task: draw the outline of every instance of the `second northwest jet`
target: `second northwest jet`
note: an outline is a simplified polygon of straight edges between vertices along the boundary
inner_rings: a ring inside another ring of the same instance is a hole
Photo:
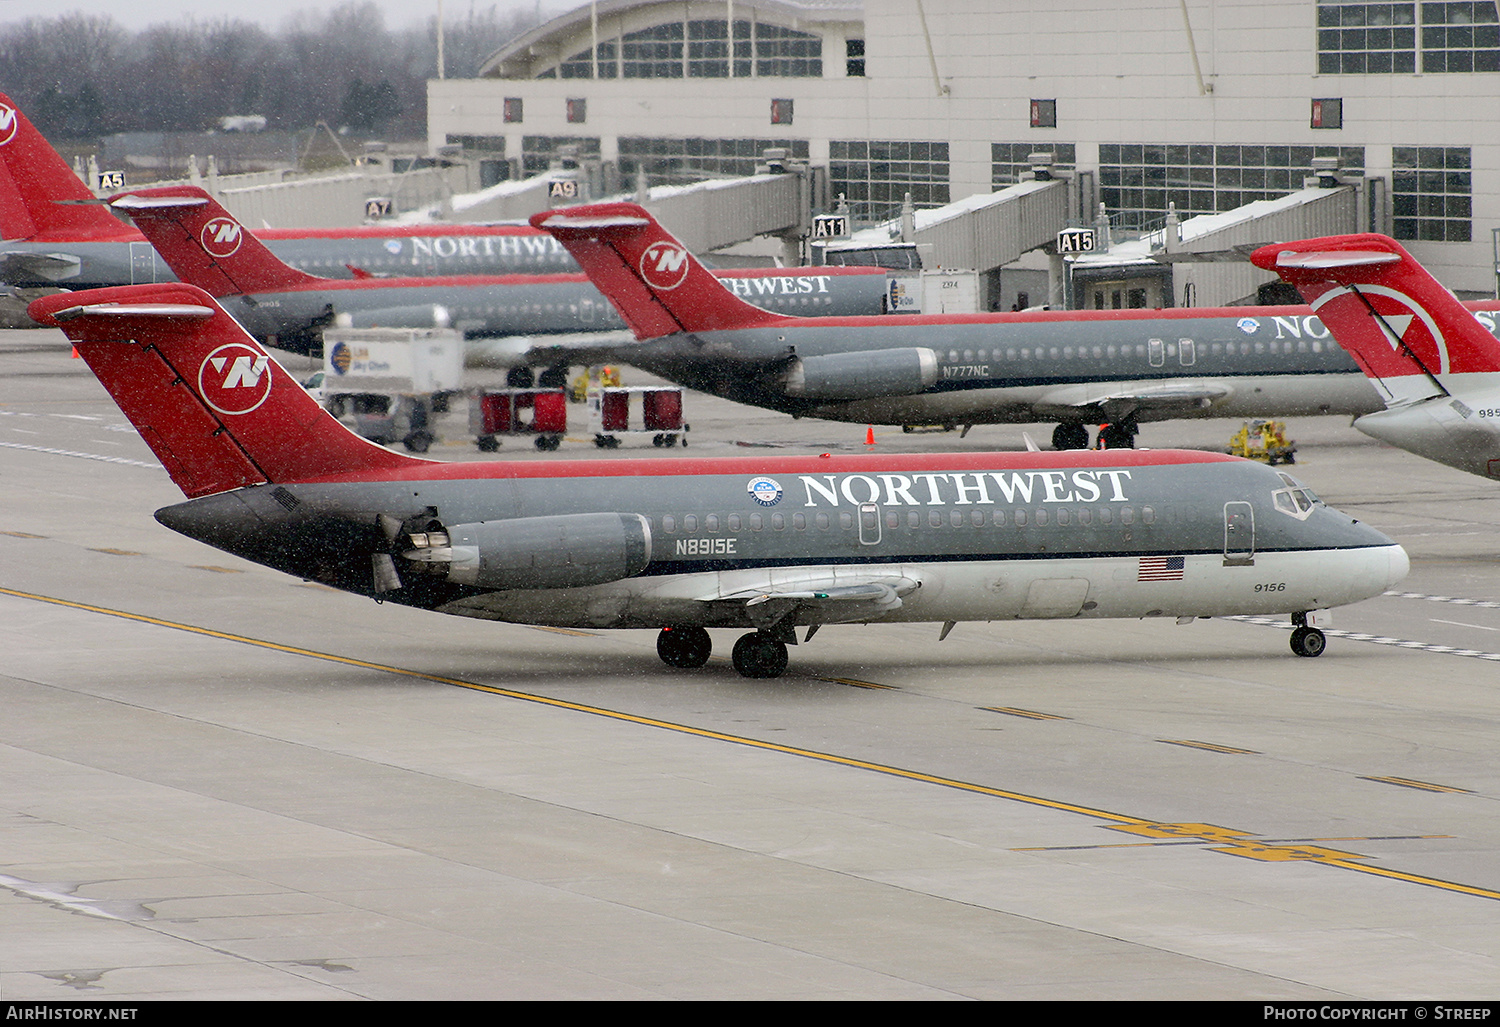
[[[679,384],[794,415],[861,423],[910,425],[1056,422],[1052,440],[1057,449],[1085,448],[1089,441],[1087,425],[1109,422],[1100,439],[1108,449],[1132,446],[1138,423],[1186,417],[1264,418],[1324,414],[1366,414],[1382,409],[1381,398],[1308,307],[1278,307],[827,317],[814,320],[758,309],[730,294],[644,208],[626,202],[570,207],[532,216],[532,225],[548,230],[566,246],[643,343],[621,359]],[[1484,301],[1467,305],[1493,333],[1500,302]]]

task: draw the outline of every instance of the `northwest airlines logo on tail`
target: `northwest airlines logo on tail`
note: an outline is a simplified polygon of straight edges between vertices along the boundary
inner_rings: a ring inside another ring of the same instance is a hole
[[[201,364],[198,379],[199,393],[214,410],[227,415],[247,414],[257,408],[268,398],[273,376],[268,373],[269,356],[242,343],[231,343],[214,350]]]
[[[1433,373],[1441,374],[1450,371],[1449,349],[1443,331],[1429,311],[1413,298],[1394,288],[1372,284],[1360,284],[1357,290],[1369,303],[1382,322],[1381,331],[1394,352],[1401,352],[1403,347]],[[1316,312],[1331,300],[1350,294],[1347,288],[1333,288],[1311,304]]]
[[[220,216],[212,219],[205,224],[200,233],[201,246],[214,257],[226,258],[234,254],[240,247],[243,236],[243,231],[240,225],[231,218]]]
[[[7,144],[14,138],[18,128],[19,118],[17,112],[14,108],[0,104],[0,146]]]
[[[673,242],[659,241],[648,246],[640,260],[640,271],[643,278],[652,288],[664,291],[672,290],[681,285],[687,276],[690,265],[687,251]]]

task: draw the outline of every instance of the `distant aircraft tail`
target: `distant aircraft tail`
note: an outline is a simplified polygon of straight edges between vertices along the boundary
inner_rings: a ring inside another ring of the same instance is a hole
[[[0,239],[46,241],[50,239],[86,241],[125,237],[137,238],[136,234],[110,214],[8,96],[0,92]]]
[[[1262,247],[1252,254],[1253,264],[1276,273],[1299,290],[1340,344],[1382,392],[1389,407],[1469,390],[1475,376],[1500,372],[1500,343],[1461,302],[1394,240],[1376,233],[1319,238]]]
[[[567,248],[596,286],[607,297],[640,341],[676,333],[773,326],[791,320],[746,303],[727,290],[689,251],[638,204],[605,203],[564,208],[532,215],[531,224],[552,234]]]
[[[316,403],[289,373],[267,355],[204,291],[187,284],[128,286],[46,296],[31,303],[28,312],[35,321],[61,328],[186,496],[195,498],[249,485],[302,481],[346,473],[391,471],[427,463],[374,445],[349,431]]]
[[[173,186],[132,191],[109,198],[111,206],[128,214],[180,280],[202,288],[214,297],[283,290],[328,281],[292,268],[273,254],[205,191],[195,186]]]

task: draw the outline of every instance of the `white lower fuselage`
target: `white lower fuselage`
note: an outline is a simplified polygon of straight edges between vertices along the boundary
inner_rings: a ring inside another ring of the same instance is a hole
[[[1343,550],[1289,551],[1255,554],[1252,563],[1227,561],[1222,554],[1185,556],[1181,579],[1141,581],[1142,557],[1097,557],[899,564],[881,567],[839,566],[750,569],[629,579],[587,588],[506,592],[485,597],[483,604],[459,603],[445,612],[517,622],[586,628],[660,627],[664,623],[745,628],[755,623],[726,608],[723,621],[705,617],[706,600],[764,589],[829,588],[841,581],[882,580],[907,589],[897,610],[851,609],[798,622],[930,622],[1026,619],[1189,617],[1277,614],[1296,609],[1317,610],[1352,603],[1381,593],[1404,577],[1409,566],[1405,551],[1395,545]]]

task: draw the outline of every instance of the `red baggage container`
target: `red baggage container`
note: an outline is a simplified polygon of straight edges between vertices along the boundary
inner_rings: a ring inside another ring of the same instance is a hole
[[[677,431],[681,429],[682,421],[682,393],[680,389],[658,389],[645,392],[642,397],[644,426],[646,431]]]

